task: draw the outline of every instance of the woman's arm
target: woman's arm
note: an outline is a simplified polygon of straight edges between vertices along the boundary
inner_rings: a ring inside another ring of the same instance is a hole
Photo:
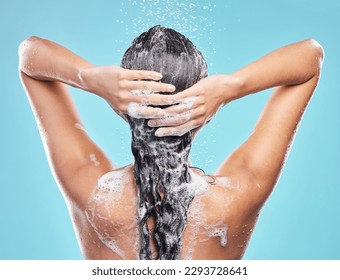
[[[323,57],[323,52],[322,47],[314,40],[309,39],[286,46],[272,52],[230,75],[222,74],[210,76],[206,77],[190,88],[173,96],[172,102],[177,104],[166,109],[167,115],[165,118],[156,119],[149,122],[151,126],[158,127],[163,127],[156,131],[159,136],[181,135],[194,128],[199,127],[207,123],[216,113],[221,108],[228,103],[232,101],[257,92],[270,88],[280,86],[298,85],[306,82],[314,76],[319,74]],[[188,104],[189,100],[192,106],[188,109]],[[187,117],[190,112],[190,118]]]
[[[156,92],[170,92],[175,90],[174,86],[167,84],[156,82],[162,78],[161,74],[153,71],[131,70],[124,69],[116,66],[96,66],[90,63],[69,50],[51,41],[35,37],[31,37],[22,42],[19,48],[19,67],[20,71],[33,78],[38,80],[51,81],[57,81],[95,94],[105,99],[119,115],[128,114],[128,106],[131,102],[139,104],[143,104],[147,105],[151,104],[155,105],[164,103],[164,96],[155,94],[151,94],[146,97],[133,95],[131,91],[140,89],[144,89]],[[140,117],[153,117],[158,115],[162,115],[162,111],[157,108],[147,107],[140,111],[144,114]],[[144,80],[154,80],[152,81],[142,81]]]
[[[235,174],[239,177],[243,177],[246,184],[251,190],[256,190],[256,195],[248,196],[254,201],[254,205],[261,204],[270,193],[278,178],[288,152],[289,148],[305,109],[315,89],[319,79],[324,54],[322,48],[316,41],[309,39],[276,50],[253,63],[230,75],[218,75],[205,78],[192,87],[174,97],[179,101],[190,98],[195,100],[190,111],[190,119],[185,121],[179,117],[151,120],[149,125],[158,126],[167,126],[158,129],[158,135],[171,135],[182,134],[191,129],[205,124],[216,112],[219,108],[231,101],[268,88],[277,87],[266,105],[253,132],[245,143],[238,148],[225,162],[216,173],[218,175]],[[169,114],[188,114],[183,105],[179,103],[166,109]]]
[[[79,193],[79,187],[87,185],[93,187],[96,183],[96,179],[104,173],[114,168],[110,161],[100,149],[90,138],[82,128],[82,123],[66,84],[92,92],[106,99],[114,109],[121,113],[126,113],[129,102],[139,102],[140,96],[134,96],[129,89],[148,88],[165,91],[169,85],[149,81],[147,82],[138,80],[147,78],[157,80],[162,76],[158,73],[146,71],[132,71],[113,66],[96,67],[82,58],[63,47],[53,42],[35,37],[31,37],[21,43],[19,50],[19,70],[21,79],[36,119],[50,165],[56,179],[66,195],[73,197],[86,196],[85,188]],[[154,95],[156,102],[158,96]]]

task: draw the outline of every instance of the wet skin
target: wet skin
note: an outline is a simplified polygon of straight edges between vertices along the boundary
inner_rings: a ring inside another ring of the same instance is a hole
[[[254,209],[251,203],[247,203],[249,193],[239,179],[232,177],[216,177],[214,185],[206,181],[207,177],[201,177],[202,173],[194,170],[201,179],[201,183],[205,185],[204,191],[195,197],[189,209],[188,222],[184,232],[181,259],[240,259],[244,253],[258,216],[257,209]],[[100,184],[86,191],[89,196],[85,204],[80,206],[80,201],[77,211],[73,211],[75,226],[78,236],[79,243],[85,258],[92,259],[139,259],[139,239],[137,205],[138,190],[133,178],[133,169],[131,165],[108,173],[103,176],[109,179],[109,183]],[[153,256],[156,257],[157,249],[152,241]],[[259,186],[252,186],[254,192],[259,192]],[[153,221],[149,220],[149,227],[152,232]],[[211,176],[208,180],[211,181]]]
[[[161,135],[180,134],[184,131],[202,127],[222,106],[239,98],[270,88],[274,88],[273,93],[265,106],[253,131],[247,140],[231,154],[213,175],[220,179],[216,182],[228,180],[233,185],[217,184],[209,187],[205,193],[196,196],[189,211],[189,220],[183,236],[182,258],[205,259],[239,259],[243,255],[260,211],[276,184],[284,165],[302,116],[316,88],[320,76],[323,57],[322,47],[314,40],[308,39],[276,50],[230,75],[215,75],[203,79],[192,87],[172,97],[172,99],[195,98],[189,118],[172,119],[174,126],[169,126],[169,120],[161,119],[167,111],[173,113],[183,109],[170,106],[164,111],[158,108],[146,107],[146,111],[139,112],[139,116],[154,115],[156,119],[152,126],[159,127],[158,131]],[[107,201],[108,207],[104,207],[102,202],[95,205],[91,197],[96,190],[100,177],[109,172],[122,172],[92,140],[84,129],[80,129],[82,122],[66,85],[77,87],[95,94],[105,99],[120,116],[128,113],[127,108],[130,102],[141,103],[142,97],[133,95],[130,91],[138,88],[165,91],[174,91],[167,84],[139,81],[148,78],[160,80],[159,74],[142,71],[128,71],[115,66],[96,67],[63,47],[52,42],[35,37],[31,37],[22,43],[19,52],[20,60],[19,73],[38,125],[50,166],[56,181],[64,197],[78,237],[78,241],[85,258],[98,259],[137,258],[138,244],[136,240],[136,208],[137,194],[131,166],[124,168],[124,176],[127,180],[117,200],[111,195],[112,201]],[[150,95],[146,103],[160,105],[168,102],[157,95]],[[114,253],[114,244],[121,250]],[[95,211],[96,215],[91,216],[91,206]],[[213,232],[219,236],[211,237]],[[227,139],[215,139],[220,142]],[[114,242],[110,243],[110,236]]]

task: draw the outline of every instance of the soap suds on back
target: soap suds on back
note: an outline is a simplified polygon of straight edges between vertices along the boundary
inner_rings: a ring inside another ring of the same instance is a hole
[[[226,188],[236,189],[240,189],[240,183],[227,177],[215,177],[215,183],[218,185],[222,186]]]
[[[87,219],[97,235],[99,240],[114,253],[123,259],[127,258],[126,254],[123,249],[128,244],[132,242],[136,242],[136,230],[137,224],[136,220],[128,216],[124,217],[123,213],[131,213],[133,212],[132,208],[137,206],[130,202],[137,201],[131,196],[129,205],[125,205],[122,199],[123,192],[125,191],[125,186],[132,184],[131,179],[125,170],[120,170],[107,173],[100,177],[96,187],[90,197],[85,212]],[[135,252],[135,257],[139,252]],[[139,247],[135,244],[136,249]]]
[[[227,226],[225,225],[211,225],[207,227],[206,226],[209,237],[219,237],[220,239],[220,244],[222,247],[226,247],[227,243]]]

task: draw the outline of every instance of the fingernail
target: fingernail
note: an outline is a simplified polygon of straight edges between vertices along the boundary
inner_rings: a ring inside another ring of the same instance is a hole
[[[155,136],[160,137],[162,137],[164,134],[158,130],[155,132]]]
[[[176,87],[172,85],[168,85],[168,90],[171,91],[175,91]]]
[[[154,77],[157,79],[162,79],[163,75],[160,73],[156,73]]]
[[[150,120],[149,122],[148,120],[148,126],[152,127],[154,124],[154,122]]]

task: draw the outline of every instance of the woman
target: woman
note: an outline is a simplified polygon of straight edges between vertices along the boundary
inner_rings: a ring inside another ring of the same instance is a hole
[[[123,57],[122,68],[114,66],[95,66],[56,43],[31,36],[20,45],[20,75],[38,124],[52,170],[66,201],[84,257],[90,259],[238,259],[242,258],[261,209],[276,184],[299,123],[319,80],[323,57],[322,47],[315,41],[310,39],[280,48],[229,75],[207,76],[206,64],[201,54],[187,38],[171,29],[155,26],[135,39]],[[189,154],[191,143],[197,131],[211,119],[221,107],[234,100],[273,87],[274,92],[266,105],[254,130],[246,142],[233,152],[213,175],[206,175],[198,169],[190,166]],[[135,159],[134,164],[118,169],[89,137],[83,127],[66,85],[70,85],[95,94],[105,99],[119,115],[129,122],[132,134],[132,149]]]

